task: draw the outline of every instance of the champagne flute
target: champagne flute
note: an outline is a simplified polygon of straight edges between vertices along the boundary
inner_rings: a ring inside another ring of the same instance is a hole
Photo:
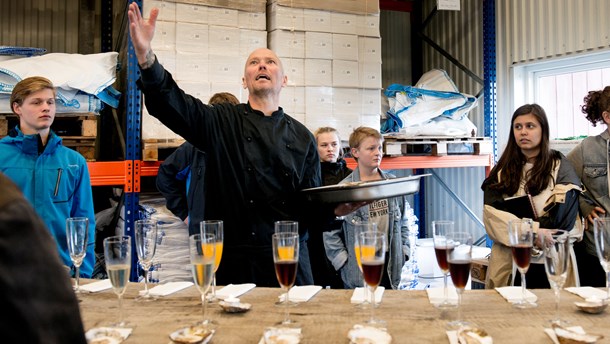
[[[217,271],[221,261],[223,250],[223,220],[205,220],[200,223],[200,231],[201,235],[209,233],[215,235],[215,261],[213,277],[212,284],[212,289],[211,293],[208,297],[208,303],[212,303],[217,300],[216,293],[216,271]]]
[[[559,314],[560,293],[567,278],[569,265],[570,251],[570,242],[568,232],[565,230],[558,230],[549,236],[542,236],[542,244],[544,256],[544,264],[547,277],[554,292],[556,301],[555,306],[555,317],[551,321],[551,323],[558,324],[562,324],[565,322],[560,319]]]
[[[89,219],[85,217],[71,217],[66,219],[66,233],[68,250],[75,269],[75,280],[74,293],[81,293],[79,281],[80,276],[79,269],[86,255],[88,237]]]
[[[355,255],[357,263],[362,275],[363,287],[363,301],[355,306],[363,309],[368,307],[371,303],[369,301],[368,290],[362,269],[361,256],[360,234],[366,232],[377,232],[377,224],[365,222],[366,223],[358,223],[354,224],[354,247]]]
[[[374,312],[375,306],[375,292],[382,278],[385,260],[386,246],[387,246],[385,233],[381,232],[364,232],[360,234],[360,256],[364,278],[366,283],[369,288],[370,304],[370,319],[366,322],[373,326],[383,326],[385,321],[375,318]]]
[[[299,234],[298,229],[298,222],[290,220],[283,220],[274,222],[274,233],[284,233]],[[288,304],[288,306],[296,306],[298,303],[290,301],[286,298],[281,298],[274,304],[280,305]]]
[[[441,220],[432,222],[433,232],[433,241],[437,262],[443,274],[444,282],[444,300],[435,306],[442,309],[445,308],[452,308],[456,307],[456,304],[449,301],[448,294],[448,281],[449,267],[447,261],[447,251],[449,248],[447,240],[447,234],[454,232],[454,221],[449,221]]]
[[[189,244],[190,260],[192,267],[192,271],[194,283],[201,295],[202,307],[202,316],[203,320],[200,324],[205,327],[210,327],[210,321],[206,319],[206,299],[205,295],[210,287],[211,283],[212,283],[215,260],[216,240],[214,234],[207,233],[205,234],[195,234],[189,237]]]
[[[123,327],[128,324],[123,320],[122,303],[122,297],[125,292],[129,280],[131,265],[131,238],[128,236],[112,236],[104,239],[103,243],[105,258],[106,269],[115,294],[118,296],[119,321],[114,325],[118,327]]]
[[[521,276],[522,296],[522,300],[513,303],[514,307],[523,309],[537,307],[536,302],[531,302],[526,299],[526,280],[525,276],[529,268],[533,243],[533,238],[534,234],[533,227],[533,220],[525,218],[523,219],[510,220],[508,226],[509,242],[511,246],[514,263],[516,264]]]
[[[141,265],[144,271],[144,282],[145,288],[142,295],[135,299],[141,301],[150,301],[156,299],[151,296],[147,285],[148,281],[148,273],[156,250],[158,226],[156,221],[149,219],[135,221],[135,229],[136,249],[140,265]]]
[[[594,218],[594,236],[596,249],[599,260],[602,267],[606,273],[607,277],[607,283],[606,281],[607,291],[607,295],[606,302],[610,301],[610,218]]]
[[[276,276],[280,285],[285,291],[285,297],[286,301],[284,302],[285,308],[284,320],[280,324],[285,326],[294,327],[296,321],[290,320],[289,313],[289,293],[290,289],[295,283],[298,264],[299,252],[299,235],[297,234],[284,232],[285,233],[277,233],[273,234],[272,239],[273,256],[276,274]]]
[[[471,234],[466,232],[453,232],[446,235],[448,248],[446,252],[450,275],[453,283],[456,288],[458,296],[457,311],[457,319],[448,324],[450,328],[459,328],[469,324],[461,319],[461,304],[463,292],[469,279],[472,261],[472,249],[473,239]]]

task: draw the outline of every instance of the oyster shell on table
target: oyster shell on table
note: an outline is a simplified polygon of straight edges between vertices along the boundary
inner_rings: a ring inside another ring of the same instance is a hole
[[[577,308],[584,312],[592,314],[595,314],[603,312],[607,307],[609,303],[602,300],[600,300],[594,301],[587,300],[583,302],[574,302]]]
[[[553,323],[553,330],[560,344],[590,344],[595,343],[599,340],[604,337],[601,335],[590,334],[578,332],[561,326]]]
[[[131,329],[127,329],[107,327],[100,327],[98,328],[93,328],[87,331],[85,335],[86,339],[89,344],[118,344],[124,341],[128,337],[131,332]]]
[[[492,344],[493,340],[491,336],[483,329],[469,326],[464,326],[457,331],[457,335],[458,343],[463,344]]]
[[[237,302],[233,302],[219,301],[219,304],[222,309],[226,312],[231,313],[241,313],[246,312],[251,309],[252,305],[248,303]]]
[[[297,328],[278,328],[272,327],[266,329],[263,335],[264,343],[267,344],[298,344],[302,338],[301,330]]]
[[[169,336],[172,341],[176,343],[185,344],[206,343],[210,340],[213,335],[215,331],[205,328],[201,326],[192,326],[183,328],[176,331],[172,332]]]
[[[356,325],[348,332],[348,339],[350,340],[350,344],[387,344],[391,343],[392,339],[391,335],[384,329],[370,326]]]

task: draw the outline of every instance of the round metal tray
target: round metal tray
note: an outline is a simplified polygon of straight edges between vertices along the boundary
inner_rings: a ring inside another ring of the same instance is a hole
[[[364,181],[305,189],[301,191],[307,200],[316,202],[331,203],[340,203],[349,202],[368,201],[417,193],[420,187],[420,179],[425,176],[429,176],[431,174],[423,174],[404,177],[372,181]]]

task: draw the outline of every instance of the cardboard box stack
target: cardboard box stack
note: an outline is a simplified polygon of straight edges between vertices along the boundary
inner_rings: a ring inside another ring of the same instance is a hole
[[[332,1],[314,0],[269,0],[267,4],[267,27],[269,48],[275,51],[283,61],[288,79],[288,86],[282,91],[280,104],[287,113],[301,121],[312,131],[321,126],[333,126],[346,138],[356,126],[364,125],[380,129],[381,97],[381,40],[379,30],[379,2],[364,0],[336,0]]]
[[[152,47],[159,61],[172,75],[182,89],[206,103],[211,95],[218,92],[230,92],[243,102],[247,101],[247,91],[242,88],[241,79],[246,58],[253,49],[267,46],[266,15],[265,0],[145,0],[143,4],[143,14],[146,19],[152,8],[156,7],[160,9],[155,36],[152,43]],[[142,123],[142,139],[181,139],[174,133],[149,114],[144,107]]]

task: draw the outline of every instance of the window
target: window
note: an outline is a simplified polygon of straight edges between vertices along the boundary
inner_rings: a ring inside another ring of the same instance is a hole
[[[513,68],[514,78],[515,108],[526,103],[538,103],[544,108],[549,119],[551,138],[563,138],[584,135],[596,135],[607,129],[604,124],[594,127],[586,120],[585,116],[581,111],[584,97],[592,90],[601,90],[606,86],[610,85],[610,52],[575,56],[555,60],[518,65]]]

